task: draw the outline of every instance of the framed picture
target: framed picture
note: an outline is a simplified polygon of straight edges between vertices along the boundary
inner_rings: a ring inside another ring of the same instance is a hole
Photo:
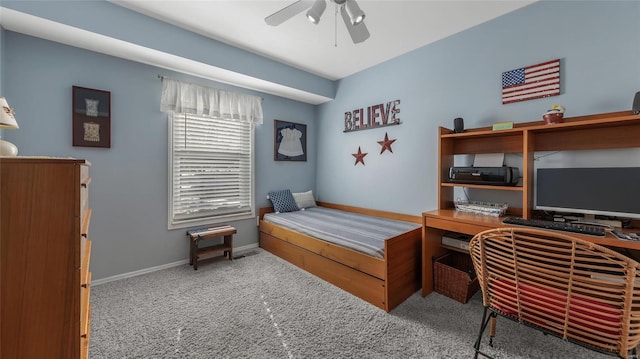
[[[306,145],[307,141],[306,129],[306,125],[287,121],[274,120],[274,161],[307,161],[307,149]]]
[[[92,147],[110,148],[111,133],[110,114],[110,92],[82,87],[73,86],[72,93],[72,126],[73,146]]]

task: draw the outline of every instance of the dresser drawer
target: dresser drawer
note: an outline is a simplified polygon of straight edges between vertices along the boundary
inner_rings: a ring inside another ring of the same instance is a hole
[[[91,177],[88,176],[88,166],[81,166],[80,195],[80,210],[81,224],[84,226],[85,219],[87,214],[87,210],[89,207],[89,184],[91,181]]]
[[[89,208],[89,195],[88,191],[89,191],[88,187],[88,183],[84,184],[81,184],[80,193],[80,200],[81,198],[80,204],[81,214],[83,213],[85,209]]]
[[[92,211],[89,207],[82,212],[81,219],[80,235],[85,238],[88,238],[88,233]]]
[[[81,255],[80,278],[80,285],[83,287],[89,286],[91,281],[90,276],[89,267],[91,250],[91,246],[92,242],[85,237],[81,237]]]
[[[80,358],[82,359],[86,359],[88,358],[89,344],[89,332],[88,335],[85,337],[81,338],[81,343]]]
[[[89,172],[89,166],[87,165],[81,165],[80,168],[80,179],[81,183],[84,183],[90,181]]]
[[[81,301],[80,306],[80,349],[80,358],[88,358],[89,341],[91,325],[91,316],[90,293],[91,289],[89,284],[81,287],[80,298]],[[88,283],[90,283],[91,278],[91,274],[89,271],[88,276]]]
[[[90,285],[81,287],[80,296],[81,301],[80,306],[80,336],[85,339],[88,335],[90,328],[90,293],[91,289]],[[88,273],[89,281],[92,274]]]

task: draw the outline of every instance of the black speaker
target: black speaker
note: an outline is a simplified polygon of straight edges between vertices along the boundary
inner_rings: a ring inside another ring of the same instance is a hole
[[[454,121],[454,133],[462,133],[464,130],[464,125],[463,118],[455,118]],[[639,95],[636,95],[636,99],[638,96]]]
[[[635,95],[633,103],[632,110],[633,114],[640,114],[640,92],[637,92]]]

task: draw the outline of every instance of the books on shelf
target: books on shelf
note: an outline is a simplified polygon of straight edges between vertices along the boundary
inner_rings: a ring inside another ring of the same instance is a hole
[[[498,123],[494,123],[492,128],[494,131],[498,130],[513,129],[514,125],[514,123],[512,122],[500,122]]]

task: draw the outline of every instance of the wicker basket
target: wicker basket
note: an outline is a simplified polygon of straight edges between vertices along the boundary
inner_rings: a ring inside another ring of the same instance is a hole
[[[439,257],[434,262],[434,290],[439,293],[466,304],[470,298],[479,290],[479,283],[474,271],[471,259],[468,254],[457,252],[451,252]]]

